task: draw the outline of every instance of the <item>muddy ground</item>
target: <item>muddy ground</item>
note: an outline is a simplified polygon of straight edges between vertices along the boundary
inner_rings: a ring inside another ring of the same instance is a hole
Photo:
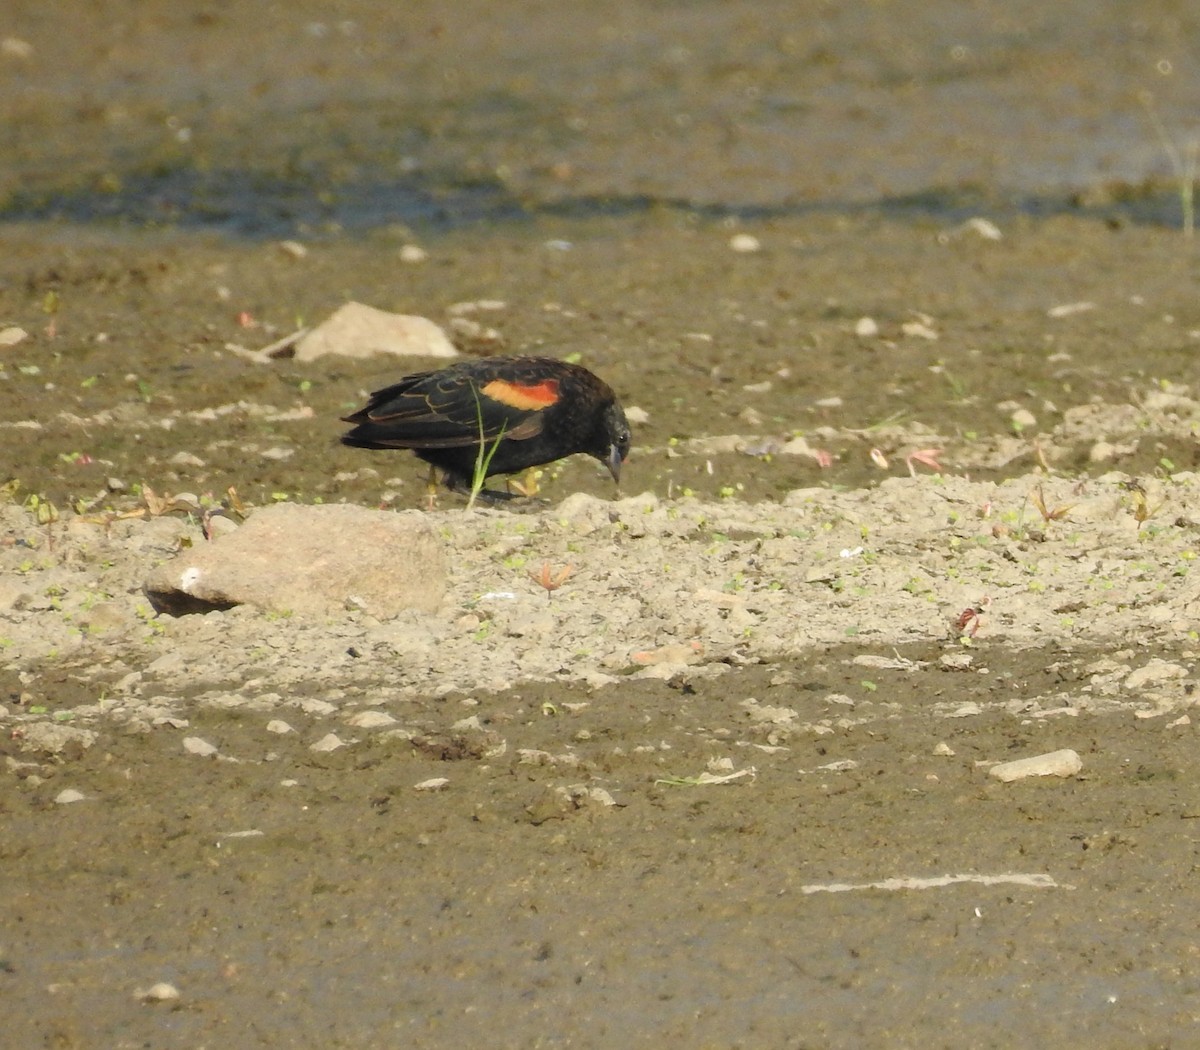
[[[1172,5],[927,5],[916,22],[902,6],[777,8],[764,4],[634,5],[558,18],[543,4],[271,9],[77,5],[73,51],[39,6],[17,4],[0,65],[22,117],[7,128],[0,328],[20,329],[0,351],[0,416],[7,498],[0,510],[1,983],[12,1046],[1188,1046],[1196,1033],[1196,590],[1197,264],[1141,94],[1147,90],[1169,131],[1190,134],[1192,21]],[[448,494],[428,513],[451,565],[438,613],[314,618],[244,608],[176,618],[155,613],[141,587],[152,568],[206,542],[199,515],[169,508],[353,502],[389,513],[425,507],[424,473],[410,457],[342,449],[337,417],[411,365],[383,359],[254,362],[246,355],[352,300],[433,318],[469,352],[577,354],[640,412],[620,494],[591,461],[548,470],[533,506],[469,511]],[[1001,784],[992,765],[1069,747],[1083,763],[1076,775]],[[393,216],[385,204],[416,178],[433,211]],[[537,579],[572,569],[551,595]]]

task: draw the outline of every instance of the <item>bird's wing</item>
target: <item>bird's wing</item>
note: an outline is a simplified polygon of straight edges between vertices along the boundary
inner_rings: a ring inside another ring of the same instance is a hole
[[[546,379],[530,382],[448,373],[429,372],[411,376],[398,384],[373,393],[366,407],[345,420],[369,425],[378,441],[399,447],[438,448],[467,446],[500,439],[523,440],[540,434],[543,424],[543,410],[558,401],[558,380]]]

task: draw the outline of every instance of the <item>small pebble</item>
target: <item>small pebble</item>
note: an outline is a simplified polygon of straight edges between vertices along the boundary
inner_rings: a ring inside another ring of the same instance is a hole
[[[177,987],[167,982],[159,982],[148,988],[135,992],[135,997],[146,1003],[152,1003],[178,1000],[181,994]]]
[[[418,783],[413,787],[418,791],[428,792],[439,791],[445,788],[449,783],[449,779],[444,777],[438,777],[429,779]]]
[[[294,728],[287,722],[279,719],[272,719],[267,723],[265,728],[269,732],[280,735],[294,732]]]
[[[64,805],[85,800],[86,796],[81,792],[75,789],[64,789],[56,796],[55,801],[57,804]]]
[[[874,319],[868,316],[864,316],[857,321],[854,329],[855,335],[861,338],[870,338],[878,336],[880,331],[878,324]]]
[[[188,753],[204,757],[208,757],[217,754],[218,747],[198,737],[185,737],[182,742],[184,748]]]
[[[917,337],[932,341],[938,340],[939,336],[937,332],[929,325],[921,321],[911,321],[903,323],[901,327],[903,334],[912,337]]]
[[[1016,431],[1020,432],[1032,429],[1037,426],[1037,420],[1033,413],[1026,409],[1022,408],[1013,412],[1010,418],[1011,425]]]
[[[761,243],[758,238],[750,234],[741,233],[733,235],[729,242],[729,246],[734,252],[741,253],[752,253],[760,251],[762,247]]]

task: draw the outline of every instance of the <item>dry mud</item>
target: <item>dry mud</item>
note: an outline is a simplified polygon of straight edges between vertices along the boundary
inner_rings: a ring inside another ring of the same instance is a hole
[[[0,982],[11,1046],[816,1047],[1188,1046],[1196,1042],[1196,767],[1197,267],[1168,158],[1145,103],[1182,148],[1193,131],[1195,18],[1171,3],[906,5],[634,4],[574,8],[524,1],[452,5],[66,5],[16,4],[0,34],[0,77],[16,117],[5,126],[0,330],[0,382],[5,499],[0,506]],[[388,515],[425,506],[424,473],[411,458],[341,448],[337,418],[409,364],[375,359],[257,360],[252,353],[352,300],[434,319],[467,351],[578,355],[636,409],[635,448],[618,495],[589,461],[561,463],[541,478],[543,503],[467,512],[449,495],[425,514],[446,554],[446,595],[436,611],[379,618],[348,594],[332,615],[248,606],[179,618],[155,613],[142,585],[204,543],[211,515],[348,502]],[[996,763],[1071,749],[1078,772],[1002,784]],[[416,187],[427,224],[396,204]]]

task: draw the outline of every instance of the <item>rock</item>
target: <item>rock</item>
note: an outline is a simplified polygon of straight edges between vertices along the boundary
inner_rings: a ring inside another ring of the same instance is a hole
[[[1018,408],[1010,415],[1010,422],[1013,428],[1019,433],[1036,428],[1037,424],[1036,418],[1032,412],[1024,408]]]
[[[750,234],[740,233],[730,237],[729,246],[734,252],[743,254],[760,252],[762,245],[758,238]]]
[[[147,1003],[165,1002],[178,1000],[181,994],[177,987],[167,982],[159,982],[146,989],[142,989],[135,992],[135,998]]]
[[[294,728],[287,722],[279,719],[271,719],[266,725],[266,730],[274,734],[282,735],[294,732]]]
[[[55,798],[55,803],[61,805],[69,804],[85,800],[86,796],[81,792],[75,789],[63,789]]]
[[[352,301],[337,309],[330,318],[307,333],[296,345],[295,358],[299,361],[311,361],[328,353],[352,357],[367,357],[379,354],[448,358],[458,356],[458,352],[445,333],[437,324],[423,317],[390,313]]]
[[[331,752],[347,745],[335,733],[329,733],[310,746],[310,750],[319,753]]]
[[[1078,753],[1071,749],[1063,749],[1041,755],[994,765],[989,770],[989,774],[1006,783],[1037,776],[1048,776],[1069,777],[1078,774],[1082,768],[1082,762]]]
[[[90,730],[48,722],[34,722],[21,727],[18,739],[21,750],[26,752],[37,751],[52,754],[73,751],[80,753],[93,745],[97,738],[97,733]]]
[[[218,747],[198,737],[185,737],[182,742],[184,748],[188,753],[202,757],[210,757],[214,755],[218,752]]]
[[[1153,657],[1146,665],[1131,672],[1123,682],[1124,689],[1131,692],[1139,692],[1149,686],[1160,686],[1170,681],[1186,677],[1188,671],[1184,666]]]
[[[377,728],[394,724],[398,720],[386,712],[378,710],[365,710],[350,716],[346,721],[350,726],[358,728]]]
[[[431,792],[443,790],[449,783],[449,779],[444,777],[438,777],[425,780],[414,785],[414,789],[418,791]]]
[[[441,602],[446,586],[445,560],[440,542],[421,512],[395,513],[348,505],[307,506],[280,504],[258,510],[236,532],[191,548],[154,570],[146,581],[145,591],[155,609],[172,615],[228,609],[245,604],[266,611],[312,617],[344,616],[352,607],[386,620],[409,608],[433,613]]]

